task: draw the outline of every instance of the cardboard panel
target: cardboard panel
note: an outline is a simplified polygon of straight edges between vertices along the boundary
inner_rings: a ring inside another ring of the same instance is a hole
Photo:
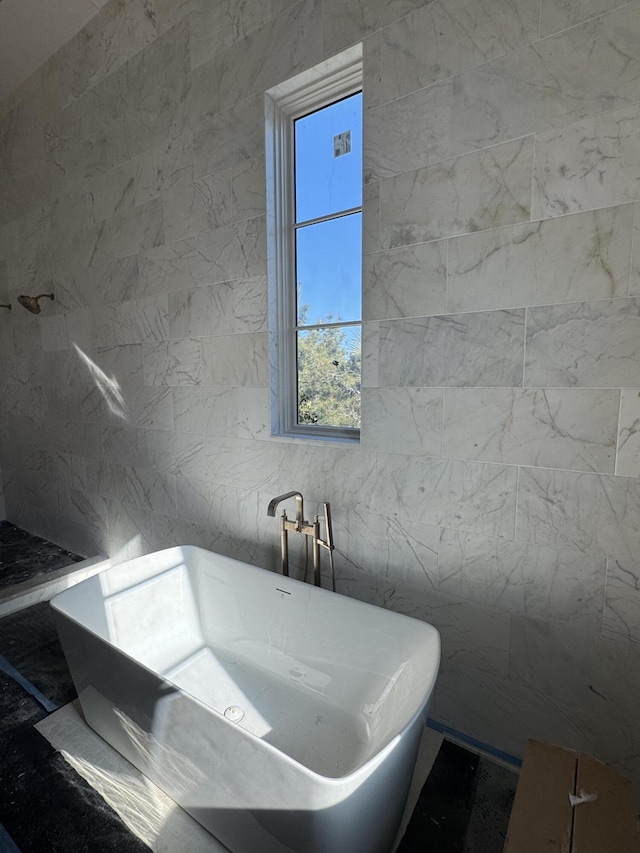
[[[576,786],[576,794],[583,792],[597,794],[597,800],[576,805],[575,810],[573,837],[573,850],[577,853],[607,853],[611,851],[617,853],[639,853],[638,838],[634,810],[634,802],[631,784],[610,767],[595,759],[585,755],[580,755],[578,761],[578,770]]]
[[[569,853],[570,849],[573,812],[568,795],[574,790],[577,756],[574,752],[547,744],[529,741],[525,753],[522,771],[515,798],[503,853]],[[599,853],[607,849],[612,850],[616,848],[603,848]]]

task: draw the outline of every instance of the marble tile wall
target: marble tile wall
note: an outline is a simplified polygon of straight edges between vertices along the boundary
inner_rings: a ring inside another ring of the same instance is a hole
[[[640,696],[640,175],[640,2],[633,0],[248,0],[240,6],[230,0],[109,0],[88,26],[0,106],[0,296],[56,291],[38,318],[17,307],[0,315],[0,477],[9,520],[81,554],[106,552],[118,558],[188,541],[273,569],[278,565],[276,524],[265,516],[270,496],[297,487],[311,504],[332,501],[340,591],[434,622],[443,636],[443,661],[433,712],[438,719],[501,749],[520,753],[528,736],[585,749],[632,774],[640,791],[640,737],[635,718]],[[364,48],[364,293],[362,436],[358,446],[276,440],[270,435],[263,121],[263,90],[360,40]]]

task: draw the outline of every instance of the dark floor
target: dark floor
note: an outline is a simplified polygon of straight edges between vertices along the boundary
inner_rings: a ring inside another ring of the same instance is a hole
[[[62,568],[72,563],[82,561],[84,557],[77,555],[41,538],[26,532],[6,521],[0,521],[0,589],[12,586],[36,576]]]
[[[33,727],[56,706],[68,703],[76,696],[56,632],[49,605],[45,602],[0,619],[0,853],[71,853],[145,853],[149,848],[129,832],[119,817]],[[518,775],[445,739],[423,789],[398,853],[501,853]],[[43,562],[42,557],[47,545],[56,550],[64,566],[80,558],[2,522],[0,526],[0,572],[4,572],[8,561],[4,536],[11,540],[10,546],[27,577],[32,576],[28,551],[33,538],[36,566],[54,563],[52,550]],[[33,574],[52,569],[37,568]]]

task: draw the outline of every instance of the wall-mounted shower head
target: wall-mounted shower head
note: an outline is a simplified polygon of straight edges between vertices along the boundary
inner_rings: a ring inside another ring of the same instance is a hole
[[[41,311],[39,300],[46,297],[52,300],[55,298],[53,293],[49,294],[41,294],[35,297],[23,295],[18,296],[18,303],[32,313],[39,314]]]
[[[0,308],[5,308],[9,310],[11,310],[12,307],[11,304],[0,304]]]

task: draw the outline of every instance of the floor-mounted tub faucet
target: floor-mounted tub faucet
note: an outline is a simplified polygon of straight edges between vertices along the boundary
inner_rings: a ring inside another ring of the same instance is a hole
[[[276,508],[280,503],[295,496],[296,502],[296,520],[289,520],[284,509],[280,518],[281,556],[282,575],[289,576],[288,541],[288,531],[296,532],[312,538],[312,554],[315,586],[321,586],[320,549],[322,547],[329,551],[329,555],[333,592],[336,590],[333,554],[334,549],[330,505],[328,502],[323,503],[326,540],[320,539],[320,524],[318,515],[314,516],[313,522],[309,522],[304,519],[303,497],[299,491],[291,491],[273,498],[268,505],[267,515],[275,518]],[[305,556],[306,554],[306,544],[305,540]]]

